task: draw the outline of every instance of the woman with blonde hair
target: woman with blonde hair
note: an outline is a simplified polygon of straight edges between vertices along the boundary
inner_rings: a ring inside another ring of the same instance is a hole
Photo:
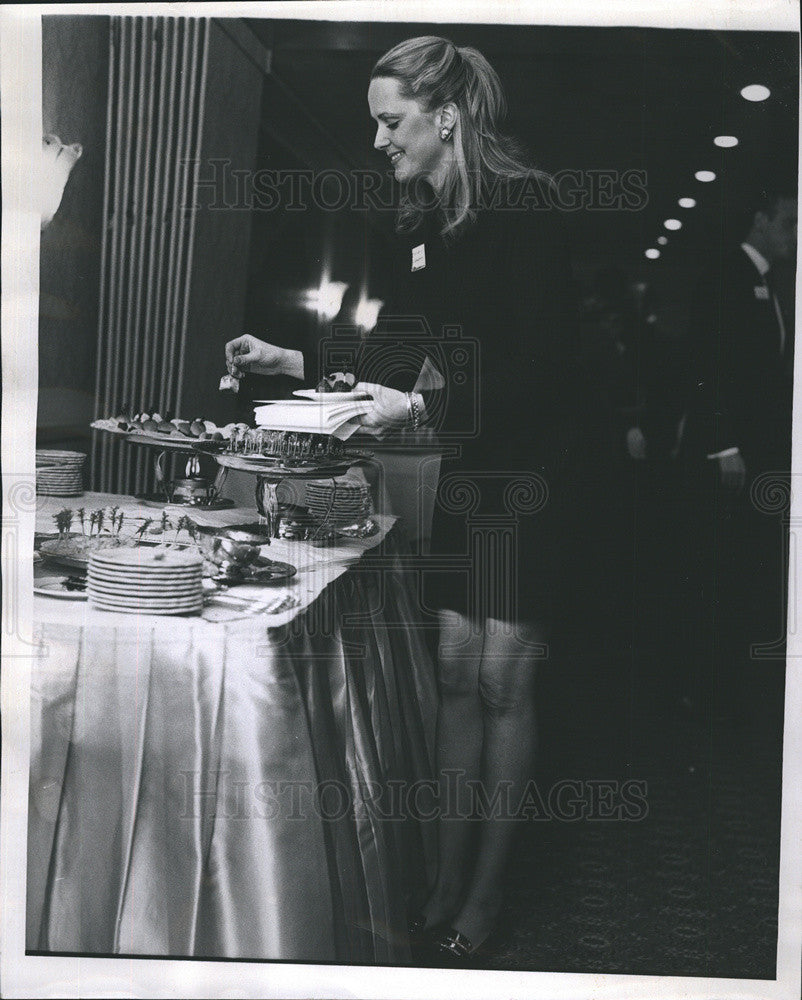
[[[423,600],[439,621],[437,767],[440,783],[438,868],[433,887],[410,922],[412,937],[434,949],[435,961],[479,962],[503,906],[503,881],[534,760],[536,741],[535,684],[537,664],[547,658],[564,511],[563,497],[578,406],[570,263],[549,177],[528,165],[518,144],[500,131],[506,100],[497,73],[477,50],[430,36],[406,40],[383,55],[373,67],[368,92],[369,111],[376,124],[375,149],[388,157],[401,190],[391,294],[380,320],[424,317],[432,342],[414,347],[439,375],[419,391],[399,383],[397,355],[385,337],[368,338],[361,362],[359,386],[373,393],[374,408],[363,420],[366,430],[381,434],[394,427],[432,425],[449,445],[450,457],[443,459],[432,528],[431,567],[424,573]],[[229,369],[292,373],[309,380],[311,359],[246,337],[227,345]]]

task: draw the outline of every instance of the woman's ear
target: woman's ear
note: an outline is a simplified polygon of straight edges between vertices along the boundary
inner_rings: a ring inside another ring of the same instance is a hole
[[[451,131],[455,127],[458,115],[457,108],[453,102],[447,102],[440,110],[438,118],[438,128],[447,128]]]

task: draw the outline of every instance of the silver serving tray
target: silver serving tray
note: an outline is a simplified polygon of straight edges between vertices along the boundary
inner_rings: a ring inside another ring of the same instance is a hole
[[[175,434],[150,433],[142,431],[128,431],[103,427],[97,427],[93,424],[93,429],[114,435],[122,438],[129,442],[140,445],[152,447],[159,447],[163,450],[169,450],[187,452],[193,452],[198,444],[211,443],[207,440],[202,441],[198,438]],[[215,442],[222,445],[227,442]]]
[[[284,465],[280,459],[266,456],[245,456],[207,451],[201,447],[198,449],[212,456],[223,467],[265,476],[279,476],[283,478],[328,478],[344,475],[352,464],[348,460],[322,464],[300,463],[296,465]]]
[[[197,446],[206,443],[197,438],[181,437],[164,434],[149,434],[142,432],[121,432],[128,442],[135,444],[152,447],[158,447],[164,450],[168,450],[191,453],[197,451]]]

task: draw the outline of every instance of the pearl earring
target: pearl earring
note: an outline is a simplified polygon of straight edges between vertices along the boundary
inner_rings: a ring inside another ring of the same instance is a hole
[[[447,141],[451,138],[452,130],[444,126],[440,130],[440,137],[442,141]]]

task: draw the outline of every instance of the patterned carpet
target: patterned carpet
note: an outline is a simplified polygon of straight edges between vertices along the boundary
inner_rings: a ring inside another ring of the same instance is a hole
[[[601,741],[557,748],[541,770],[542,788],[561,776],[626,780],[627,776],[648,782],[648,816],[636,822],[580,820],[573,823],[550,821],[530,826],[523,832],[510,875],[501,944],[485,964],[487,968],[772,979],[775,974],[777,921],[779,842],[780,747],[775,733],[743,734],[725,726],[703,733],[697,724],[674,723],[634,747],[630,765],[603,752]]]
[[[783,672],[778,660],[722,671],[721,698],[694,679],[692,648],[687,596],[682,598],[685,568],[675,556],[677,523],[668,507],[621,505],[622,529],[607,551],[590,552],[588,564],[599,568],[565,619],[582,623],[542,669],[540,680],[540,745],[537,784],[544,798],[558,781],[639,781],[645,782],[648,813],[640,820],[554,819],[524,824],[509,871],[506,908],[484,968],[501,969],[774,979],[776,958],[782,750]],[[689,693],[700,698],[688,708],[681,699]],[[620,567],[616,583],[608,567]]]

